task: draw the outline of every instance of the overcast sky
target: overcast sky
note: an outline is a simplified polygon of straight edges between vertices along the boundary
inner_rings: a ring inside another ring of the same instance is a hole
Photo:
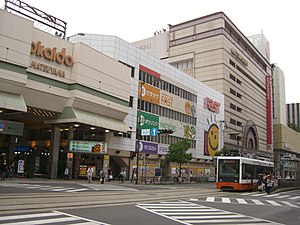
[[[299,4],[297,0],[290,0],[288,1],[278,0],[173,0],[87,0],[83,1],[79,0],[24,0],[22,1],[67,22],[67,37],[76,33],[89,33],[110,35],[114,35],[127,41],[132,42],[153,36],[153,32],[166,28],[168,24],[174,25],[189,20],[207,15],[216,12],[223,11],[245,36],[263,33],[269,41],[270,45],[270,51],[271,63],[276,63],[283,71],[285,75],[286,103],[300,103],[300,74],[296,65],[300,64],[300,34],[299,23],[300,21]],[[3,0],[0,6],[4,6],[5,1]]]

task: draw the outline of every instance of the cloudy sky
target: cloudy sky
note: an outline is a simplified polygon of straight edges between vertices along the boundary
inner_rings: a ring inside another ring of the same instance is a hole
[[[127,41],[132,42],[153,36],[153,32],[166,28],[168,24],[175,24],[216,12],[223,11],[240,30],[246,36],[263,33],[269,41],[271,53],[271,63],[276,63],[283,71],[285,75],[286,95],[286,103],[300,103],[300,72],[296,66],[300,61],[300,37],[299,20],[300,22],[299,4],[297,0],[290,0],[288,1],[278,0],[173,0],[87,0],[83,1],[79,0],[48,0],[23,0],[24,2],[67,22],[67,36],[82,32],[99,34],[114,35]],[[0,6],[4,6],[4,0]]]

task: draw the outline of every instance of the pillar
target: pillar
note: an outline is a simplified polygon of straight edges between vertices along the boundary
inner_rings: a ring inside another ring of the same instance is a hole
[[[70,178],[73,178],[73,161],[74,155],[73,153],[73,158],[71,158],[67,157],[67,161],[66,165],[69,169],[69,172]],[[68,148],[67,152],[69,152],[70,147],[69,144],[70,146],[70,141],[74,139],[74,129],[73,125],[71,125],[69,126],[68,137]]]
[[[55,179],[57,178],[58,164],[59,156],[60,138],[60,126],[58,125],[52,125],[51,130],[51,135],[50,150],[50,154],[48,163],[48,167],[47,171],[48,171],[47,177],[51,179]]]

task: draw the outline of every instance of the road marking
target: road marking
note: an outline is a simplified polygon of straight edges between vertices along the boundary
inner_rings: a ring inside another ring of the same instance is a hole
[[[259,200],[255,199],[251,199],[251,201],[258,205],[266,205]]]
[[[222,198],[222,202],[225,203],[231,203],[230,199],[228,198]]]
[[[268,198],[280,195],[278,193],[276,194],[272,194],[265,196],[264,197]]]
[[[274,222],[241,214],[222,210],[193,203],[192,202],[178,201],[178,207],[174,208],[174,201],[170,207],[171,208],[167,208],[165,202],[162,209],[161,203],[153,204],[141,204],[135,205],[138,207],[147,211],[155,214],[169,219],[185,225],[202,224],[213,224],[211,223],[229,224],[229,223],[238,225],[245,224],[249,224],[253,225],[258,224],[262,225],[263,224],[267,225],[276,224],[280,224]]]
[[[243,199],[238,198],[235,200],[237,200],[239,204],[249,204]]]
[[[206,200],[206,202],[214,202],[215,201],[215,197],[207,197]]]
[[[299,208],[299,206],[293,204],[293,203],[286,201],[280,201],[283,203],[291,207]]]
[[[74,192],[78,192],[87,190],[89,189],[83,188],[80,189],[68,190],[64,192],[72,192],[70,193]]]
[[[300,198],[300,196],[296,196],[294,197],[288,198],[292,200],[296,200],[296,199]]]
[[[275,206],[283,206],[277,202],[276,202],[272,200],[266,200],[267,202]]]
[[[291,196],[292,195],[284,195],[280,196],[275,197],[277,198],[287,198]]]

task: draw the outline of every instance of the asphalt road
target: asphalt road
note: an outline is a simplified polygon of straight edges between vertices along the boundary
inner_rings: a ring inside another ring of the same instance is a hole
[[[293,225],[299,224],[300,214],[300,190],[276,193],[268,196],[263,192],[244,192],[240,193],[232,192],[223,192],[215,189],[213,184],[167,185],[143,185],[108,183],[102,185],[96,182],[89,184],[84,181],[24,180],[12,180],[0,183],[0,224],[43,224],[46,220],[48,224],[97,224],[128,225],[137,224],[150,225],[164,224],[162,225],[177,224],[281,224]]]

